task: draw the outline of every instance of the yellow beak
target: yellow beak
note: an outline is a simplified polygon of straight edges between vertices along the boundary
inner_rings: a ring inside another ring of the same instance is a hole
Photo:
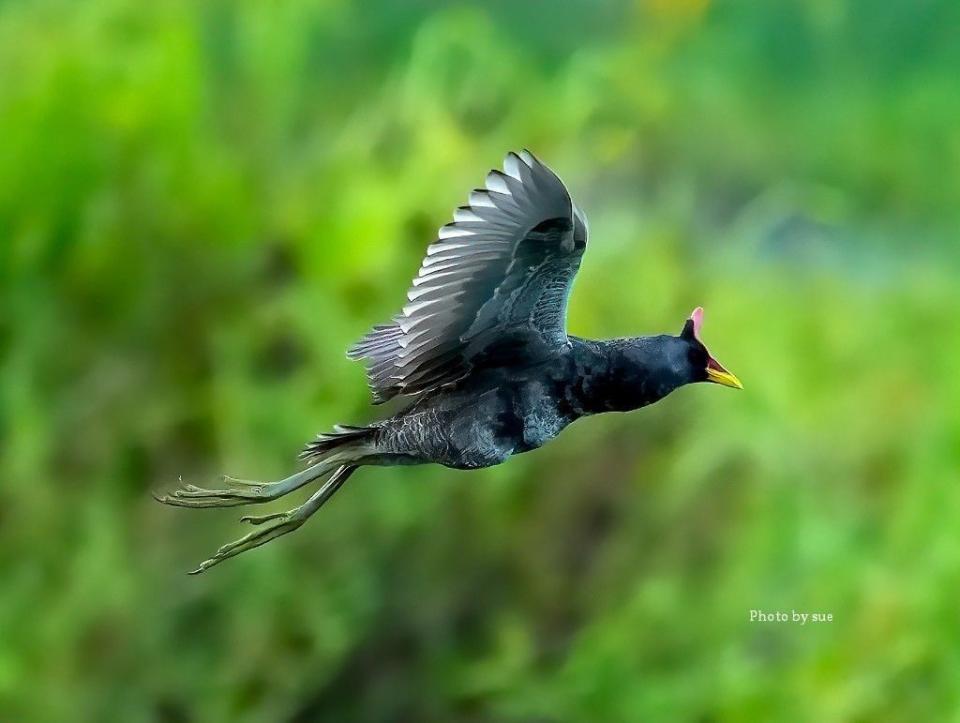
[[[743,389],[743,385],[738,378],[711,358],[706,370],[708,381],[732,388]]]

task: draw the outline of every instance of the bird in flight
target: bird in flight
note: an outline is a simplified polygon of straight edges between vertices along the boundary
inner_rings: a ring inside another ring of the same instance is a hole
[[[411,403],[389,418],[363,426],[336,425],[332,432],[318,435],[300,454],[309,466],[282,480],[266,483],[224,477],[222,489],[207,489],[188,484],[156,499],[168,505],[193,508],[226,507],[272,501],[326,475],[331,475],[304,504],[285,512],[240,518],[258,528],[223,547],[193,571],[192,575],[295,530],[319,509],[359,467],[435,463],[458,469],[476,469],[500,464],[513,455],[538,448],[579,418],[605,412],[633,410],[654,403],[685,384],[703,381],[741,389],[741,382],[712,357],[701,340],[703,308],[694,309],[679,334],[591,340],[570,336],[565,328],[568,298],[587,243],[589,225],[558,176],[527,150],[506,155],[503,172],[494,169],[486,177],[485,187],[470,192],[468,205],[457,208],[452,222],[441,227],[408,291],[406,305],[389,322],[376,326],[348,350],[348,358],[365,361],[374,404],[402,395]]]

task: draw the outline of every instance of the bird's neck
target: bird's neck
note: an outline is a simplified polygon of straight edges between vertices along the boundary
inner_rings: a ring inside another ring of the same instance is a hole
[[[664,397],[676,387],[659,378],[654,336],[605,340],[571,339],[573,346],[571,350],[572,366],[571,382],[568,387],[568,395],[571,405],[578,414],[585,415],[614,411],[630,411],[653,403]],[[648,364],[643,362],[649,356]]]

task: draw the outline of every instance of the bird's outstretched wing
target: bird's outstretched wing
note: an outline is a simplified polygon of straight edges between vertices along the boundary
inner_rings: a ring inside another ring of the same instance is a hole
[[[503,172],[493,170],[487,175],[485,188],[472,191],[468,205],[456,209],[453,222],[440,228],[438,240],[431,244],[407,295],[408,303],[389,323],[376,326],[347,352],[351,359],[367,359],[369,384],[377,404],[399,394],[414,395],[460,379],[470,371],[472,361],[492,343],[508,335],[537,335],[548,346],[568,343],[565,326],[567,298],[587,242],[587,223],[558,177],[528,151],[506,155]]]

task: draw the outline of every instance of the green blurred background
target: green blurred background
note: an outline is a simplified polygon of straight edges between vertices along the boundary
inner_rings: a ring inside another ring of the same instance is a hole
[[[956,318],[960,296],[960,5],[949,0],[550,2],[85,2],[0,2],[0,719],[7,721],[960,721],[960,334]],[[529,147],[559,172],[591,219],[592,241],[572,297],[570,330],[585,337],[678,331],[694,305],[706,306],[705,339],[747,390],[691,386],[646,411],[581,421],[555,444],[478,473],[435,468],[365,469],[299,532],[192,579],[183,573],[243,530],[236,511],[177,510],[157,505],[148,495],[183,478],[205,485],[222,472],[271,480],[292,472],[299,447],[320,430],[373,418],[361,366],[343,358],[347,344],[395,311],[432,235],[507,150]],[[749,622],[750,609],[833,613],[835,622],[803,625]]]

